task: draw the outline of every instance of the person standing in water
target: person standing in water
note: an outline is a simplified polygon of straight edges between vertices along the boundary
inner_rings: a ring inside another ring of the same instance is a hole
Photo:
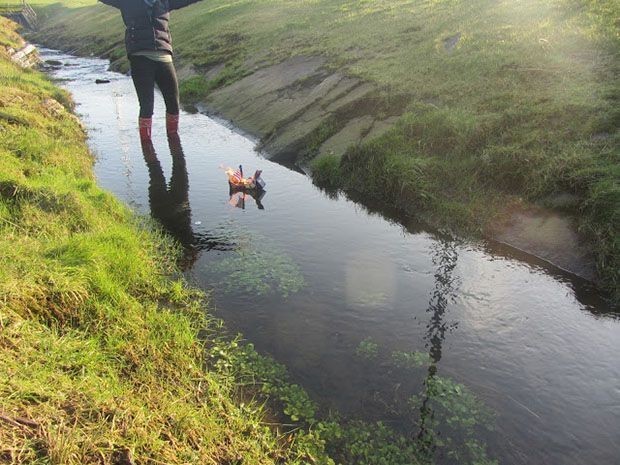
[[[154,87],[156,83],[164,98],[166,109],[166,128],[168,136],[177,134],[179,122],[179,94],[177,77],[173,62],[173,50],[169,25],[170,11],[182,8],[201,0],[99,0],[100,2],[119,9],[126,27],[125,36],[125,45],[131,68],[132,77],[140,105],[139,130],[141,141],[150,141],[154,100]]]

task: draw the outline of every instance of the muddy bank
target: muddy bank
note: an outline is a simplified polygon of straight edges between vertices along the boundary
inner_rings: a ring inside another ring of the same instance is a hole
[[[325,58],[297,56],[276,64],[259,68],[247,76],[232,84],[216,90],[208,95],[204,102],[209,110],[240,128],[261,139],[261,150],[265,157],[282,163],[303,166],[316,155],[331,154],[341,156],[350,145],[358,145],[386,132],[404,110],[409,99],[402,95],[389,104],[386,98],[375,85],[330,69]],[[205,73],[211,79],[217,79],[221,68],[216,67]]]
[[[593,282],[597,281],[596,265],[594,257],[590,249],[579,234],[574,220],[567,215],[551,210],[529,205],[508,213],[505,218],[490,227],[487,236],[495,240],[545,260],[560,268]]]

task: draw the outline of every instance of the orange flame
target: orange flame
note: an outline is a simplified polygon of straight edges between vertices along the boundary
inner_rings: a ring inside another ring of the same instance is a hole
[[[223,169],[228,178],[229,183],[234,186],[239,187],[250,188],[254,188],[256,184],[255,183],[254,177],[244,178],[239,179],[239,177],[235,175],[235,170],[229,167],[226,168],[222,165],[219,167]]]

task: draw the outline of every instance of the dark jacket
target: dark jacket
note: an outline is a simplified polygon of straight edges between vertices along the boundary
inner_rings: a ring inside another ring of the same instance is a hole
[[[98,0],[103,3],[118,8],[121,12],[126,28],[125,43],[128,56],[138,51],[157,50],[173,53],[171,36],[169,26],[170,11],[187,6],[201,0],[156,0],[151,8],[144,0]]]

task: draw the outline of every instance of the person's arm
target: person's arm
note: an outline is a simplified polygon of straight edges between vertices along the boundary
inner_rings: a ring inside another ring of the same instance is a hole
[[[123,0],[97,0],[100,2],[113,7],[120,9],[121,7],[121,1]]]
[[[169,0],[170,10],[180,9],[189,5],[197,2],[202,0]]]

